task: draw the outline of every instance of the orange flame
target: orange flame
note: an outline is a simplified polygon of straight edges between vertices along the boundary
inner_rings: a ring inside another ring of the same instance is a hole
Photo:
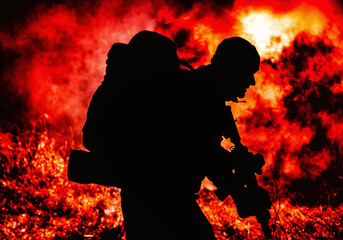
[[[311,35],[317,36],[322,34],[327,24],[327,20],[323,13],[314,6],[304,3],[286,13],[273,13],[273,11],[269,9],[256,9],[252,10],[248,13],[244,12],[240,13],[240,17],[242,25],[241,28],[241,35],[251,41],[257,48],[263,59],[270,59],[274,62],[277,61],[282,52],[285,47],[290,47],[292,42],[299,33],[306,32]]]
[[[233,104],[232,108],[243,142],[251,151],[263,154],[267,163],[260,181],[271,193],[274,205],[271,223],[273,235],[276,239],[342,238],[341,218],[343,210],[342,200],[343,102],[342,68],[343,64],[343,14],[340,5],[334,1],[257,1],[237,0],[231,5],[221,5],[215,1],[199,2],[189,5],[180,1],[135,1],[131,2],[107,0],[90,9],[84,6],[56,5],[39,7],[26,21],[23,26],[13,26],[12,31],[0,30],[0,46],[7,53],[16,52],[14,64],[9,66],[3,77],[14,86],[9,91],[25,99],[28,112],[17,113],[32,117],[31,124],[16,131],[5,127],[0,132],[1,183],[2,187],[0,205],[4,217],[0,222],[0,237],[18,239],[30,238],[39,239],[68,238],[85,236],[99,238],[103,229],[118,229],[116,237],[121,238],[122,215],[120,208],[119,189],[102,187],[94,185],[84,186],[68,182],[66,176],[67,157],[71,148],[80,146],[80,134],[87,107],[92,94],[104,76],[106,53],[113,42],[126,42],[137,32],[144,29],[155,30],[175,40],[178,45],[178,54],[196,66],[209,64],[218,44],[225,38],[235,35],[245,37],[257,47],[262,59],[260,70],[256,75],[256,86],[249,89],[245,97],[246,103]],[[229,198],[222,203],[212,194],[213,186],[208,181],[203,186],[199,203],[213,225],[218,239],[261,239],[261,233],[254,218],[240,219],[236,214],[233,201]],[[228,139],[222,145],[231,146]]]

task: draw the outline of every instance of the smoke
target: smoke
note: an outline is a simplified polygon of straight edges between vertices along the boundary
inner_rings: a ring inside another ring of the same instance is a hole
[[[137,32],[143,29],[153,29],[155,22],[152,18],[152,13],[149,2],[141,2],[132,7],[124,1],[103,1],[97,5],[87,2],[75,5],[71,4],[53,4],[49,6],[42,4],[35,7],[22,23],[16,23],[0,32],[0,44],[3,54],[10,55],[12,59],[6,66],[3,72],[2,84],[6,87],[5,93],[15,93],[14,99],[4,99],[4,102],[15,102],[19,100],[21,106],[17,110],[19,115],[27,114],[31,117],[46,113],[52,118],[53,122],[66,122],[79,130],[85,118],[85,113],[92,94],[101,81],[105,73],[105,64],[107,52],[114,42],[126,42]],[[13,108],[11,115],[15,115]]]
[[[209,64],[218,44],[225,38],[236,35],[244,37],[256,46],[263,60],[259,72],[255,75],[257,85],[248,89],[244,103],[233,104],[232,108],[243,143],[253,152],[262,154],[266,162],[258,182],[269,190],[274,203],[276,216],[272,216],[272,230],[277,238],[294,238],[303,239],[321,237],[340,239],[341,233],[343,182],[343,84],[342,80],[343,52],[343,21],[342,4],[334,1],[305,0],[301,1],[261,0],[218,0],[206,1],[158,0],[128,1],[124,0],[84,1],[26,1],[20,5],[16,0],[0,2],[0,151],[2,160],[3,206],[4,217],[3,232],[9,236],[38,237],[42,236],[79,238],[91,232],[98,233],[105,228],[122,225],[118,190],[106,189],[96,185],[76,186],[67,180],[67,161],[70,149],[77,146],[70,135],[60,130],[71,129],[74,134],[80,134],[91,96],[104,77],[106,54],[114,42],[126,42],[139,31],[145,29],[157,31],[175,40],[180,58],[186,59],[196,67],[205,64]],[[235,215],[232,204],[227,209],[226,202],[218,206],[216,201],[208,200],[208,191],[203,191],[205,197],[199,198],[203,211],[207,212],[219,238],[261,238],[258,227],[248,218],[245,223]],[[29,129],[23,127],[20,133],[9,134],[5,132],[12,127],[10,123],[32,121]],[[319,204],[323,206],[316,208],[307,208]],[[3,8],[5,2],[12,5]]]
[[[257,90],[248,93],[248,99],[255,99],[253,104],[245,104],[246,109],[239,109],[246,117],[240,116],[238,123],[243,136],[255,136],[242,139],[253,151],[262,153],[265,157],[267,164],[265,171],[269,172],[275,185],[275,180],[279,180],[286,185],[292,198],[297,204],[328,204],[328,201],[342,202],[334,197],[342,191],[340,186],[342,173],[341,167],[343,159],[341,154],[343,149],[341,142],[342,123],[343,115],[342,107],[343,91],[335,91],[342,83],[342,70],[340,61],[342,54],[339,47],[324,35],[316,37],[307,33],[303,33],[298,35],[289,47],[284,49],[279,61],[272,63],[266,60],[262,63],[260,72],[257,77]],[[327,188],[330,183],[330,192]]]
[[[233,107],[234,115],[239,119],[238,124],[243,140],[249,148],[264,155],[268,166],[288,179],[309,178],[317,178],[333,163],[342,147],[340,143],[343,135],[337,129],[342,129],[342,44],[342,13],[337,2],[329,1],[325,4],[319,1],[288,2],[280,1],[181,1],[177,0],[131,1],[113,1],[107,0],[99,2],[87,1],[81,4],[77,1],[63,4],[57,2],[48,4],[38,3],[19,21],[12,21],[13,25],[6,25],[0,32],[0,49],[4,56],[0,61],[4,63],[3,76],[1,82],[1,108],[7,114],[1,115],[2,119],[11,120],[16,117],[23,121],[45,114],[50,117],[50,121],[62,128],[71,127],[75,133],[80,134],[89,102],[93,93],[102,80],[105,73],[106,54],[114,42],[127,42],[137,32],[144,29],[157,31],[175,40],[180,58],[184,58],[195,66],[209,63],[219,43],[225,38],[235,35],[243,36],[256,45],[264,61],[256,78],[257,85],[247,92],[247,104]],[[256,136],[253,140],[246,136]]]
[[[198,0],[189,1],[191,0],[165,0],[165,2],[168,6],[172,8],[176,8],[175,13],[178,14],[183,14],[183,13],[192,11],[195,7],[200,6],[198,5],[202,6],[202,11],[198,13],[198,17],[201,18],[203,17],[210,12],[214,12],[216,15],[220,15],[225,11],[232,9],[233,6],[235,1],[233,0],[214,0],[210,1]]]
[[[107,52],[114,42],[128,42],[131,37],[140,30],[156,30],[172,38],[177,42],[181,56],[197,66],[203,63],[208,62],[216,47],[226,34],[218,33],[216,39],[212,41],[212,28],[224,31],[231,28],[233,22],[223,24],[221,20],[209,21],[229,10],[233,5],[233,1],[164,1],[160,0],[150,1],[85,1],[81,3],[74,1],[63,3],[57,0],[49,3],[41,1],[28,2],[18,9],[14,3],[5,7],[17,17],[12,19],[7,12],[2,19],[3,27],[0,31],[0,48],[3,62],[1,83],[2,89],[0,108],[2,112],[1,120],[24,122],[43,114],[47,114],[52,122],[57,123],[62,127],[69,126],[77,133],[85,120],[85,114],[92,94],[101,82],[105,73],[105,64]]]

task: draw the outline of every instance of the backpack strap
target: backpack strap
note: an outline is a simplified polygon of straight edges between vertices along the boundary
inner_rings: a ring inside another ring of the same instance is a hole
[[[184,59],[180,59],[182,60],[179,60],[180,65],[181,65],[187,68],[192,71],[196,70],[195,69],[193,66]]]

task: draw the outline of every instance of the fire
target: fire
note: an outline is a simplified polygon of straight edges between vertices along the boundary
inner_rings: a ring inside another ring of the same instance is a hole
[[[81,186],[67,180],[67,157],[71,149],[77,147],[71,135],[66,132],[60,132],[50,128],[47,116],[43,115],[40,119],[32,124],[30,130],[13,135],[9,133],[2,133],[0,140],[2,171],[1,183],[2,187],[1,196],[2,219],[0,237],[7,239],[22,239],[31,238],[36,239],[71,238],[79,238],[87,234],[95,236],[105,230],[117,228],[119,235],[123,219],[120,206],[119,189],[92,185],[86,186]]]
[[[106,54],[113,42],[127,42],[137,32],[144,29],[157,31],[175,40],[178,46],[178,54],[196,67],[205,64],[209,64],[218,44],[225,38],[231,36],[242,36],[255,44],[262,58],[260,70],[256,75],[256,86],[249,88],[243,103],[231,104],[243,142],[251,151],[263,154],[266,162],[264,173],[258,180],[270,192],[273,202],[271,225],[273,237],[277,239],[341,239],[343,230],[342,222],[343,170],[342,166],[343,136],[343,83],[342,79],[343,53],[343,17],[342,6],[336,1],[255,1],[238,0],[226,4],[215,1],[188,3],[181,1],[113,1],[107,0],[94,6],[64,4],[38,5],[27,16],[25,22],[16,22],[0,31],[0,50],[10,58],[4,65],[3,77],[0,84],[6,88],[2,92],[0,108],[5,110],[0,123],[0,175],[1,191],[0,206],[3,217],[0,222],[0,237],[6,239],[34,239],[89,238],[98,239],[108,233],[115,239],[123,239],[123,219],[120,206],[120,189],[72,183],[67,180],[66,172],[69,151],[73,148],[82,148],[80,134],[91,95],[102,80],[105,73]],[[230,197],[221,204],[211,191],[215,188],[208,182],[203,182],[199,204],[213,225],[218,239],[258,239],[263,236],[254,218],[239,219]],[[12,103],[18,106],[16,114],[9,110]],[[231,146],[227,139],[222,145]]]
[[[316,36],[323,33],[325,26],[327,26],[327,20],[322,12],[315,7],[304,3],[292,10],[286,13],[275,13],[269,9],[252,10],[248,13],[243,12],[240,14],[242,26],[242,36],[252,41],[256,46],[263,59],[270,59],[275,62],[285,47],[289,47],[296,36],[302,32],[306,32],[312,35]]]

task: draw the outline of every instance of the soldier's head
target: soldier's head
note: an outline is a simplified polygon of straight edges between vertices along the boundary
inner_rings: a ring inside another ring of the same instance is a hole
[[[237,97],[241,98],[245,96],[246,90],[251,86],[255,85],[255,80],[254,75],[259,69],[260,61],[260,57],[255,47],[246,40],[242,38],[238,37],[232,37],[223,40],[218,46],[214,56],[211,61],[211,65],[216,75],[217,80],[219,80],[221,85],[230,96],[228,97]]]

